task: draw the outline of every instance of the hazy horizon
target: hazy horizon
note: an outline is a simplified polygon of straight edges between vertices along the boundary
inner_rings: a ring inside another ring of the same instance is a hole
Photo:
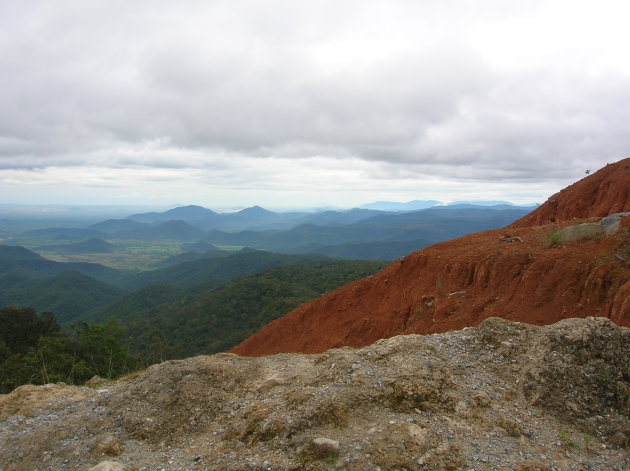
[[[258,206],[270,211],[282,213],[287,212],[301,211],[305,212],[334,211],[346,211],[359,208],[377,203],[406,204],[416,201],[429,201],[427,200],[411,200],[409,201],[372,201],[351,207],[328,205],[306,207],[270,207],[253,203],[249,206],[231,207],[214,207],[192,203],[188,204],[156,205],[135,205],[131,204],[109,205],[86,205],[68,204],[46,205],[12,204],[0,203],[0,217],[14,216],[40,218],[71,217],[75,215],[81,218],[92,216],[97,217],[101,214],[118,215],[122,217],[143,212],[163,212],[171,209],[189,206],[200,206],[219,213],[231,213]],[[481,200],[473,200],[461,201],[455,200],[450,202],[440,201],[437,206],[465,203],[484,205],[489,202],[500,204],[506,203],[516,206],[534,206],[541,203],[526,204],[520,205],[507,201]]]

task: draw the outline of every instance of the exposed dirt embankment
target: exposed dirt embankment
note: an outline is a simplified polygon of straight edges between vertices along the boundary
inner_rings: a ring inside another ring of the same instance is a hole
[[[339,469],[349,471],[406,470],[411,471],[472,470],[531,471],[626,470],[630,466],[628,416],[630,352],[630,331],[602,318],[570,319],[550,326],[540,327],[492,318],[475,327],[433,336],[397,336],[361,349],[338,349],[315,355],[301,354],[248,358],[225,354],[165,362],[130,378],[95,389],[71,387],[24,387],[0,398],[0,468],[5,471],[77,469],[81,471],[162,470],[298,471]],[[105,460],[113,463],[92,468]]]
[[[549,198],[547,202],[531,213],[512,224],[509,228],[526,227],[555,223],[565,224],[575,218],[603,217],[609,214],[630,211],[630,157],[605,167],[593,174],[566,188]]]
[[[348,285],[302,306],[270,324],[232,350],[237,354],[254,356],[283,352],[320,352],[333,347],[368,345],[379,339],[405,333],[435,333],[476,325],[484,319],[493,316],[541,325],[569,317],[604,316],[621,325],[630,326],[630,217],[620,218],[620,226],[614,234],[594,233],[592,223],[587,230],[565,231],[560,238],[557,229],[585,222],[594,222],[616,211],[630,211],[630,158],[605,168],[558,193],[533,213],[504,229],[473,234],[429,247],[399,260],[372,277]],[[566,233],[572,234],[576,240],[566,240]]]
[[[300,352],[311,353],[345,345],[356,347],[370,344],[379,339],[407,333],[436,333],[476,325],[484,319],[493,316],[541,325],[555,322],[568,317],[585,317],[591,315],[607,317],[619,325],[630,326],[630,261],[618,258],[624,242],[630,247],[630,240],[623,239],[630,222],[630,217],[625,217],[618,234],[552,245],[555,225],[483,232],[432,246],[394,263],[374,276],[352,283],[302,306],[270,324],[232,350],[236,353],[251,356],[285,352]]]

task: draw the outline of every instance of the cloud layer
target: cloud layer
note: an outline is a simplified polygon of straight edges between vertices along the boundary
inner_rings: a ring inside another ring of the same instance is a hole
[[[220,196],[241,205],[235,195],[300,194],[304,204],[341,199],[350,204],[373,194],[392,198],[447,197],[426,192],[454,192],[512,198],[545,196],[590,170],[628,155],[630,147],[630,65],[624,45],[630,44],[630,32],[623,23],[630,10],[623,1],[580,2],[559,0],[525,2],[460,0],[424,2],[408,1],[186,1],[59,1],[53,3],[42,1],[0,3],[0,186],[3,197],[34,198],[64,183],[68,199],[85,191],[93,201],[110,198],[182,199],[202,203]]]

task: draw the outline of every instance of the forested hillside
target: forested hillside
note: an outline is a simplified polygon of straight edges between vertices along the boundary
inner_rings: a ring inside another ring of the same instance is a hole
[[[392,260],[400,257],[404,254],[412,253],[432,244],[428,240],[421,239],[406,241],[385,241],[354,243],[349,242],[335,245],[327,245],[316,243],[303,247],[303,250],[309,253],[326,255],[330,257],[351,260]]]
[[[164,282],[179,286],[189,286],[213,279],[230,279],[241,274],[254,273],[275,266],[283,264],[309,262],[323,260],[327,257],[316,255],[294,255],[280,254],[263,251],[247,251],[233,254],[226,257],[213,257],[190,261],[159,269],[147,271],[132,276],[125,280],[125,286],[129,289],[137,289],[153,283]]]
[[[0,282],[3,286],[0,290],[0,306],[14,304],[27,305],[41,311],[50,311],[55,313],[58,321],[63,324],[71,322],[82,314],[98,305],[102,305],[110,303],[121,297],[127,291],[105,283],[75,271],[68,271],[50,277],[38,278],[27,277],[20,280],[6,276],[0,278]]]
[[[142,353],[148,348],[141,340],[149,325],[159,333],[177,356],[220,352],[232,347],[273,320],[282,316],[301,304],[348,283],[373,274],[385,266],[387,262],[363,261],[334,261],[330,260],[279,266],[254,274],[241,276],[218,286],[216,281],[211,281],[184,289],[180,289],[164,284],[153,285],[133,293],[110,305],[88,312],[84,317],[90,320],[102,321],[113,315],[129,328],[130,345],[135,352]],[[149,358],[146,363],[150,363],[155,359]]]
[[[57,319],[62,325],[68,324],[89,311],[97,311],[133,292],[154,284],[168,284],[167,294],[177,287],[189,287],[204,284],[206,290],[219,286],[222,282],[243,274],[255,273],[277,265],[327,260],[322,255],[297,255],[277,254],[261,251],[243,251],[230,254],[222,251],[219,257],[209,256],[188,262],[174,264],[163,268],[142,272],[134,275],[95,264],[55,262],[44,258],[22,247],[0,246],[0,306],[16,304],[30,306],[37,310],[54,312]],[[143,296],[141,291],[135,296],[144,308],[154,306],[156,296]],[[105,318],[118,313],[114,308]],[[107,276],[91,277],[90,273]]]
[[[89,321],[81,320],[70,323],[62,332],[53,313],[46,312],[38,316],[31,307],[8,306],[0,309],[0,393],[9,392],[18,385],[28,383],[39,384],[61,381],[71,384],[80,384],[95,375],[110,378],[168,359],[224,351],[237,344],[273,320],[282,316],[300,304],[349,282],[370,275],[384,266],[384,262],[320,261],[275,267],[258,274],[241,276],[230,282],[212,280],[193,287],[180,288],[165,284],[155,284],[125,296],[109,306],[93,310],[83,317]]]
[[[372,274],[384,267],[388,262],[331,260],[319,255],[292,255],[255,251],[245,251],[182,263],[132,276],[112,270],[120,287],[108,284],[71,269],[81,264],[53,262],[21,247],[0,247],[0,297],[2,337],[0,343],[0,386],[5,393],[20,384],[62,381],[72,384],[80,383],[95,375],[113,377],[153,363],[194,354],[219,352],[233,347],[272,320],[282,316],[297,306],[341,285]]]

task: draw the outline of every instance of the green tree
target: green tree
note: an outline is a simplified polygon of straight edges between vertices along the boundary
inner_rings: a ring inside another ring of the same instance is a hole
[[[40,371],[38,360],[34,348],[25,353],[19,353],[13,354],[0,363],[0,392],[4,394],[8,393],[18,386],[25,384],[43,384],[41,380]]]
[[[0,338],[0,363],[4,361],[11,353],[11,351],[2,338]]]
[[[0,309],[0,393],[6,393],[23,384],[43,384],[62,381],[71,384],[82,383],[96,374],[109,379],[128,372],[136,365],[135,359],[123,345],[124,330],[114,318],[103,324],[96,324],[83,322],[73,325],[74,337],[70,337],[60,330],[54,315],[48,312],[38,316],[32,308],[11,306]]]
[[[77,339],[79,355],[85,362],[89,370],[95,375],[110,379],[129,372],[135,367],[134,359],[123,343],[125,333],[124,329],[115,318],[110,318],[105,324],[98,324],[82,322],[75,323],[71,327]]]
[[[73,384],[82,382],[90,378],[89,373],[82,374],[83,371],[80,365],[81,360],[78,355],[77,346],[69,337],[62,333],[41,337],[37,347],[36,353],[40,368],[41,380],[42,384],[61,381],[66,383]]]
[[[179,357],[183,353],[183,349],[180,344],[175,345],[171,344],[163,330],[149,322],[141,320],[135,320],[130,325],[127,332],[127,337],[129,341],[133,346],[133,350],[142,366],[146,367],[153,364],[162,362],[168,359]]]
[[[38,340],[41,332],[40,321],[34,309],[20,306],[8,306],[0,309],[0,340],[1,338],[12,353],[24,353],[30,348],[36,346]]]
[[[83,381],[90,378],[85,373],[81,376],[80,360],[77,355],[76,347],[68,337],[60,331],[51,335],[40,337],[36,346],[30,348],[24,353],[12,353],[6,348],[4,357],[0,354],[0,391],[6,393],[23,384],[43,384],[62,381],[71,384]]]

